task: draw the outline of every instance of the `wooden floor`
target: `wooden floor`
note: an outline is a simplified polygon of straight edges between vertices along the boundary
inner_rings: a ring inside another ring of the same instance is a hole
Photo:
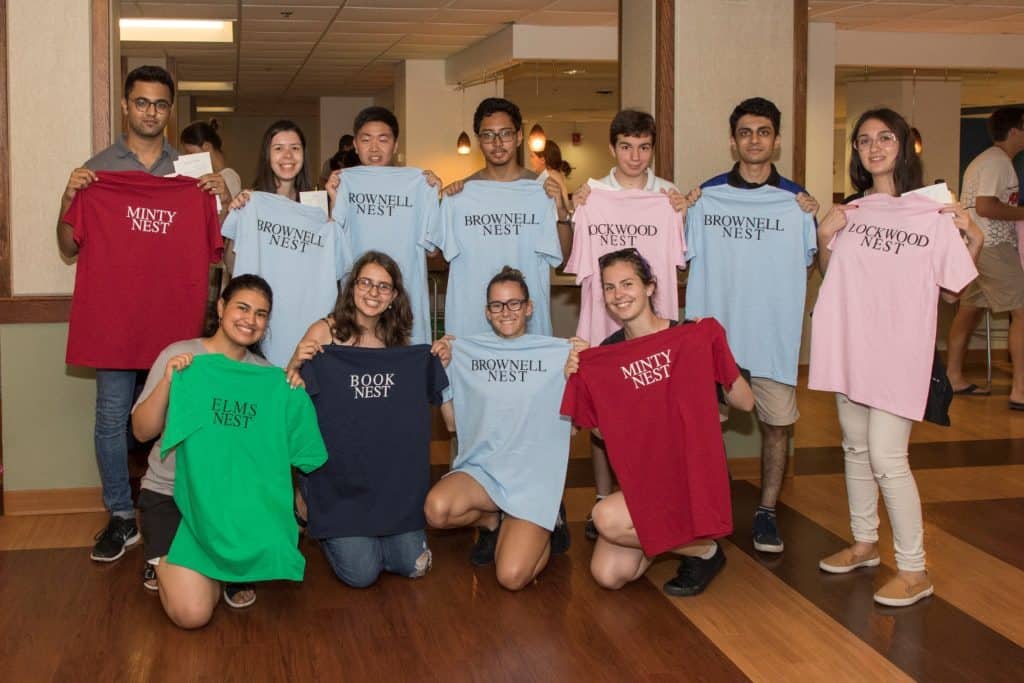
[[[669,598],[659,588],[676,570],[672,557],[659,559],[645,578],[615,593],[598,588],[587,572],[591,545],[582,535],[582,519],[593,498],[585,462],[573,461],[567,498],[574,539],[569,555],[556,558],[533,586],[515,595],[498,587],[492,568],[475,569],[466,562],[473,535],[467,532],[433,533],[434,569],[419,581],[387,576],[368,590],[349,589],[335,580],[315,543],[301,542],[309,564],[304,584],[262,583],[254,607],[238,612],[219,606],[212,623],[200,632],[181,632],[166,621],[157,596],[141,588],[142,550],[135,548],[113,566],[90,562],[87,550],[104,514],[0,517],[0,681],[431,681],[1019,681],[1024,679],[1024,414],[1007,410],[1005,376],[992,397],[957,397],[953,406],[954,427],[915,426],[911,458],[924,505],[927,560],[937,595],[910,608],[891,609],[873,605],[871,592],[894,571],[890,534],[883,518],[882,566],[839,577],[819,572],[816,561],[850,540],[834,403],[829,395],[800,391],[795,476],[786,483],[778,515],[787,550],[781,557],[757,553],[750,540],[751,513],[758,501],[757,481],[733,483],[735,534],[724,543],[728,564],[706,593],[694,598]]]

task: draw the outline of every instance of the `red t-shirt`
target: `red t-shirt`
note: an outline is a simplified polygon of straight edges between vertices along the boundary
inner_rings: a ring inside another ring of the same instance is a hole
[[[150,367],[161,350],[173,342],[201,335],[207,297],[209,264],[219,262],[223,247],[214,197],[198,189],[194,177],[161,178],[139,171],[97,172],[98,180],[77,193],[62,221],[74,227],[73,237],[80,248],[71,311],[66,363],[105,369],[137,369]]]
[[[645,555],[652,556],[689,543],[697,538],[718,538],[732,533],[731,495],[717,403],[716,382],[730,388],[739,374],[721,325],[710,317],[694,324],[678,325],[663,331],[613,345],[592,348],[581,352],[579,371],[570,377],[560,410],[582,428],[599,428],[607,446],[608,457],[618,479]]]

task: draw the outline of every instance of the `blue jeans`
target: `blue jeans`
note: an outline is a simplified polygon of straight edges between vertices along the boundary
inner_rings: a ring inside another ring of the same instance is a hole
[[[136,375],[135,370],[96,370],[97,388],[94,439],[104,503],[112,516],[134,519],[134,510],[129,479],[127,441],[127,428],[135,391]]]
[[[321,546],[333,571],[341,581],[354,588],[364,588],[374,584],[383,570],[411,578],[423,576],[431,567],[431,557],[424,530],[416,530],[396,535],[377,537],[340,537],[321,539]]]

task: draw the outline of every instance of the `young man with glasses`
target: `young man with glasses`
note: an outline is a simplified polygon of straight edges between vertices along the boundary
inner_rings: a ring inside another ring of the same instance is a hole
[[[986,125],[993,144],[970,163],[964,173],[960,200],[984,234],[984,243],[977,261],[978,276],[961,295],[959,307],[950,329],[947,375],[956,393],[968,395],[990,393],[963,378],[963,365],[969,339],[978,322],[983,308],[995,313],[1010,311],[1009,351],[1014,370],[1008,404],[1011,410],[1024,410],[1024,276],[1017,244],[1019,238],[1014,222],[1024,221],[1024,207],[1019,206],[1020,200],[1019,178],[1013,164],[1013,158],[1024,150],[1024,107],[1005,107],[992,113]]]
[[[687,317],[715,317],[725,328],[738,365],[750,371],[761,438],[761,500],[753,519],[753,546],[761,552],[782,553],[784,546],[776,523],[775,508],[783,482],[789,449],[789,433],[798,416],[795,388],[808,273],[817,250],[814,219],[818,204],[802,187],[779,174],[771,159],[781,146],[780,128],[781,114],[775,104],[757,96],[741,102],[730,115],[730,147],[738,160],[730,171],[712,178],[686,196],[689,201],[704,199],[688,212],[686,237],[690,270],[686,303]]]
[[[172,77],[165,69],[155,66],[141,66],[130,72],[126,79],[121,109],[126,125],[125,136],[72,171],[61,199],[60,216],[56,229],[58,245],[63,256],[68,259],[77,257],[80,245],[75,236],[75,227],[63,221],[77,193],[98,180],[97,171],[141,171],[159,177],[173,174],[177,152],[165,139],[164,132],[173,104],[175,86]],[[94,439],[102,486],[104,503],[111,515],[108,525],[97,536],[91,556],[95,561],[112,562],[123,556],[126,547],[139,541],[131,493],[127,460],[127,429],[136,383],[136,370],[97,368],[97,389]],[[207,193],[220,196],[224,207],[228,206],[231,196],[222,177],[215,172],[198,178],[198,186]],[[124,264],[110,263],[109,268],[123,268]]]

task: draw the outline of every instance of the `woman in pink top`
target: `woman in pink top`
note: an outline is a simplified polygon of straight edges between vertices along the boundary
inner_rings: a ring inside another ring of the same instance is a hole
[[[877,502],[880,487],[893,529],[897,573],[873,595],[876,602],[890,606],[908,606],[934,593],[925,568],[922,511],[917,487],[909,466],[908,445],[913,419],[850,399],[853,389],[836,393],[845,462],[845,473],[854,544],[819,561],[819,568],[830,573],[846,573],[861,567],[879,566]],[[922,186],[922,169],[909,126],[903,117],[888,108],[866,111],[855,124],[851,141],[854,152],[850,166],[850,180],[859,193],[832,208],[818,226],[819,268],[824,277],[833,258],[832,276],[849,277],[861,263],[841,263],[841,259],[864,259],[851,248],[851,235],[842,249],[833,240],[848,225],[848,210],[856,228],[858,201],[864,201],[864,210],[894,212],[901,209],[867,197],[879,194],[895,197]],[[900,377],[872,378],[873,368],[851,361],[855,339],[829,346],[834,332],[824,320],[817,320],[812,341],[812,367],[816,360],[822,365],[812,369],[811,387],[836,384],[835,375],[845,376],[837,382],[857,389],[860,396],[890,393],[887,388],[900,384]],[[835,308],[820,311],[819,318],[833,318],[836,310],[855,310],[858,304],[850,298],[869,296],[870,285],[837,281],[826,295],[827,278],[819,295],[819,306]],[[939,286],[951,281],[964,286],[974,271],[958,240],[936,231],[933,241],[938,243],[941,236],[950,261],[955,263]],[[954,225],[966,234],[970,258],[976,258],[984,237],[963,208],[956,204],[943,207],[939,213],[952,214]],[[907,297],[872,297],[874,307],[892,310],[895,318],[910,324],[918,319],[901,317],[899,309]],[[930,348],[934,343],[934,323],[892,332],[895,337],[931,337]],[[871,392],[876,382],[886,382],[886,391]],[[826,350],[815,357],[814,338]],[[916,268],[927,269],[927,262],[906,261]],[[943,290],[943,298],[954,301],[957,295]],[[908,281],[919,273],[906,273]],[[884,319],[887,312],[883,309],[878,318]]]

